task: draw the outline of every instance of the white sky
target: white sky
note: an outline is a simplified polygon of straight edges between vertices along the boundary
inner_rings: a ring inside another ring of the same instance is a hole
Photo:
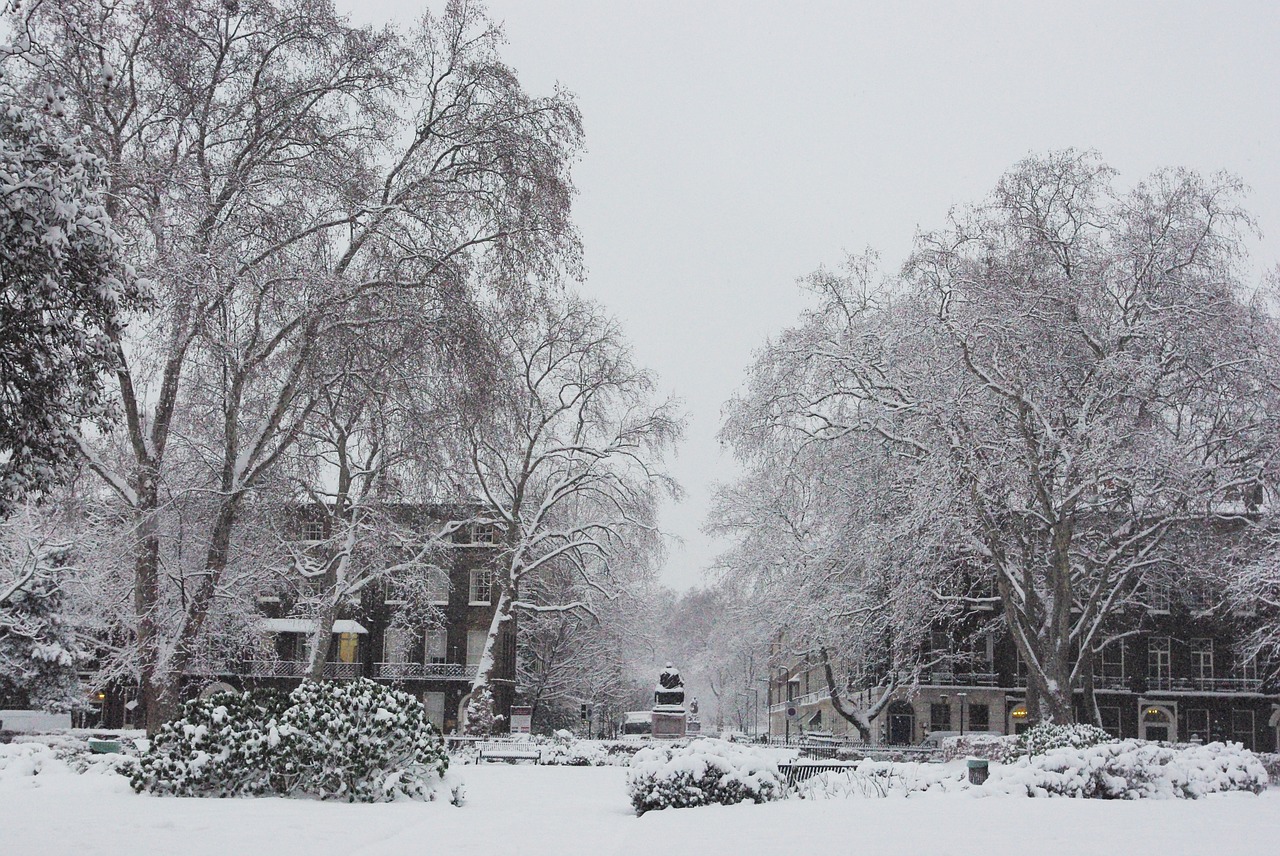
[[[580,192],[575,215],[584,239],[588,278],[582,289],[621,317],[642,362],[659,373],[666,388],[684,400],[689,417],[687,437],[673,468],[689,495],[665,514],[664,527],[684,540],[673,547],[662,581],[679,589],[694,585],[720,548],[699,532],[714,481],[732,478],[734,466],[715,441],[722,405],[739,386],[754,349],[794,319],[804,303],[795,280],[821,265],[837,266],[846,252],[875,247],[889,270],[902,262],[916,229],[940,226],[950,205],[980,200],[1004,171],[1029,152],[1068,147],[1095,149],[1130,182],[1163,165],[1233,171],[1254,188],[1247,202],[1265,236],[1255,247],[1257,265],[1270,268],[1280,257],[1280,9],[1272,2],[1053,3],[623,2],[576,0],[491,0],[491,15],[504,23],[509,43],[505,56],[530,92],[548,94],[557,81],[578,95],[586,124],[587,152],[574,174]],[[359,22],[410,20],[441,0],[336,0]]]

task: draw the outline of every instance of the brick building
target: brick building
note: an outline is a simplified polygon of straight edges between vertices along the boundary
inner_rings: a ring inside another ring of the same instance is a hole
[[[492,589],[497,530],[490,524],[465,522],[479,510],[461,506],[421,505],[397,509],[397,518],[441,543],[429,566],[411,572],[422,575],[430,606],[417,621],[395,623],[397,613],[407,606],[393,586],[381,582],[364,587],[357,603],[342,610],[335,625],[324,677],[338,681],[367,677],[409,692],[423,701],[430,719],[445,732],[457,731],[497,602]],[[242,657],[203,666],[185,679],[186,697],[219,689],[293,688],[307,672],[309,644],[315,621],[306,617],[308,589],[291,581],[277,589],[258,593],[260,643]],[[492,685],[496,710],[509,723],[516,670],[515,619],[505,624],[496,653],[497,664]],[[290,523],[298,549],[324,551],[328,535],[322,517],[302,511]],[[123,699],[132,694],[126,689],[102,694],[98,719],[104,726],[119,726],[130,718]]]
[[[1233,649],[1238,627],[1249,618],[1215,607],[1201,590],[1148,589],[1142,613],[1128,615],[1135,629],[1105,648],[1093,665],[1093,684],[1103,727],[1117,737],[1178,741],[1234,740],[1259,751],[1280,751],[1280,687],[1253,661],[1242,661]],[[966,732],[1016,733],[1026,725],[1026,674],[1011,637],[1001,631],[970,633],[972,627],[992,623],[977,610],[956,628],[934,629],[929,648],[951,653],[950,662],[924,672],[912,686],[896,690],[892,702],[872,724],[872,743],[884,745],[918,744],[933,732]],[[856,730],[837,713],[831,703],[821,662],[815,657],[803,658],[775,672],[769,686],[770,733],[774,737],[809,732],[859,738]],[[866,706],[879,697],[886,678],[882,675],[851,681],[845,692],[851,701]],[[1075,692],[1077,715],[1084,719],[1085,689],[1080,685]]]

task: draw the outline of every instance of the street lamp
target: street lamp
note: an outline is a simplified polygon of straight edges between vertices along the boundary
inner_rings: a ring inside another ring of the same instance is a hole
[[[959,714],[960,724],[960,736],[963,737],[964,733],[965,706],[967,698],[967,692],[958,692],[957,697],[959,700],[960,710]]]
[[[758,739],[758,728],[759,692],[758,688],[752,687],[748,687],[747,689],[737,692],[737,696],[747,696],[749,693],[753,698],[752,716],[753,722],[752,734],[753,740]]]

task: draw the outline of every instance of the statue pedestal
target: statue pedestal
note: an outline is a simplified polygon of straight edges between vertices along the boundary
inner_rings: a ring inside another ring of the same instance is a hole
[[[654,739],[681,739],[686,736],[688,713],[684,705],[684,689],[683,681],[678,671],[668,662],[660,676],[658,685],[655,689],[655,702],[652,712],[652,729],[651,734]]]
[[[671,705],[657,705],[652,712],[652,738],[657,739],[681,739],[685,737],[687,732],[687,712],[683,706]]]

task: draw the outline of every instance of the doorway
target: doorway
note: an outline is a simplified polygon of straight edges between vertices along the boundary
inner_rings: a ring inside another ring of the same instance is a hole
[[[908,745],[912,744],[915,731],[915,716],[913,707],[906,702],[898,701],[890,705],[888,716],[888,744],[893,745]]]
[[[1177,740],[1177,735],[1174,714],[1167,706],[1156,704],[1147,704],[1142,707],[1141,712],[1139,734],[1141,739],[1153,741],[1172,742]]]

